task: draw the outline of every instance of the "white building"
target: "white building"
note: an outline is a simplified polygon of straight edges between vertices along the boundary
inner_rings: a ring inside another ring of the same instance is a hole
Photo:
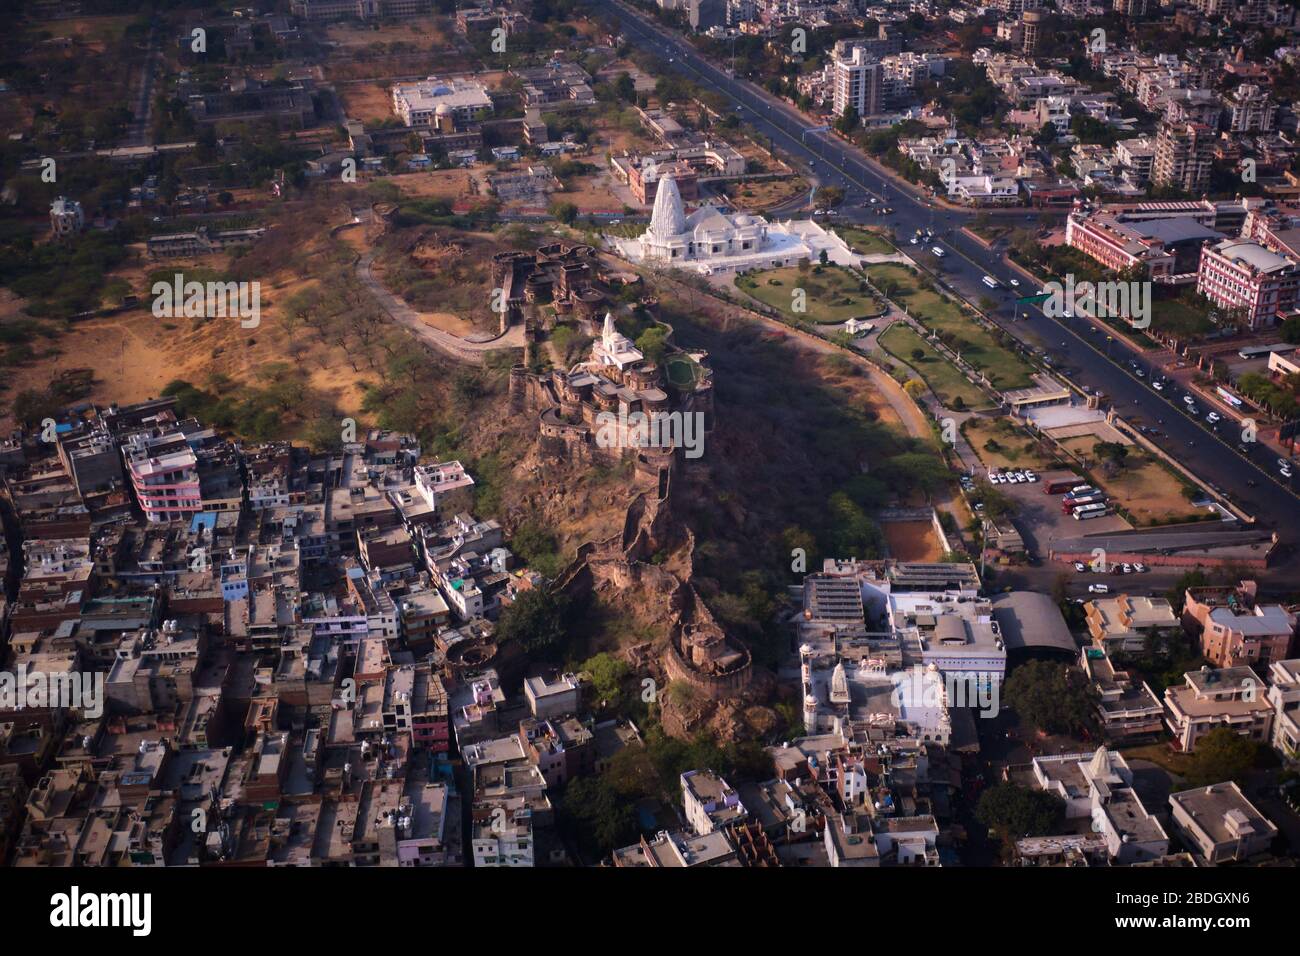
[[[823,250],[827,253],[827,261],[842,265],[856,265],[857,259],[842,239],[809,220],[770,224],[760,217],[746,214],[725,215],[713,206],[704,206],[687,215],[676,182],[672,177],[665,177],[658,186],[649,229],[636,240],[611,239],[619,253],[631,260],[693,270],[703,275],[793,265],[801,259],[818,260]]]
[[[690,770],[682,773],[680,781],[686,818],[695,833],[701,836],[708,834],[731,823],[743,821],[746,815],[746,810],[737,792],[720,776],[708,770]]]
[[[55,238],[67,238],[80,232],[84,226],[84,215],[80,203],[60,196],[51,203],[50,211],[51,229]]]
[[[493,103],[482,83],[458,78],[446,80],[430,77],[413,84],[394,84],[391,92],[394,111],[408,127],[433,127],[438,117],[449,117],[459,126],[477,121],[493,111]]]
[[[440,502],[453,492],[462,489],[472,488],[475,482],[458,460],[417,466],[414,471],[415,485],[429,506],[440,511]]]
[[[841,54],[837,51],[833,66],[833,108],[836,115],[842,116],[849,107],[854,107],[859,117],[877,115],[883,111],[884,67],[880,60],[860,46],[852,46]]]
[[[1171,823],[1180,837],[1195,854],[1212,864],[1242,861],[1268,850],[1278,831],[1275,825],[1260,813],[1244,795],[1236,783],[1226,782],[1169,795]]]
[[[1268,701],[1273,706],[1274,714],[1272,744],[1283,756],[1289,757],[1300,752],[1300,658],[1274,662],[1270,666],[1271,685],[1268,694]]]
[[[472,842],[474,867],[513,868],[530,868],[534,866],[534,845],[531,812],[527,807],[509,809],[499,806],[491,808],[491,813],[486,821],[475,824]]]
[[[602,365],[616,367],[622,371],[637,364],[643,360],[643,354],[636,348],[628,337],[617,331],[611,314],[607,312],[604,321],[601,338],[593,346],[593,357]]]
[[[1161,858],[1168,853],[1168,836],[1158,820],[1148,812],[1132,789],[1132,772],[1121,754],[1101,746],[1093,754],[1079,753],[1036,757],[1033,761],[1034,776],[1039,788],[1056,795],[1066,802],[1066,819],[1091,817],[1091,829],[1105,838],[1108,854],[1114,863],[1125,864]]]

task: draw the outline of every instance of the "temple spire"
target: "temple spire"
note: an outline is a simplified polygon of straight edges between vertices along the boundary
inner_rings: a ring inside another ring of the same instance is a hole
[[[650,232],[661,240],[686,233],[686,218],[680,193],[674,178],[668,174],[660,179],[656,194],[650,227]]]

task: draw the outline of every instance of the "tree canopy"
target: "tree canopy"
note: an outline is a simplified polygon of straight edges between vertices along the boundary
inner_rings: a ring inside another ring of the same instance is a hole
[[[995,830],[1005,842],[1027,837],[1048,835],[1060,831],[1065,819],[1065,803],[1057,795],[1044,791],[1032,790],[1010,783],[1000,783],[986,790],[981,796],[976,808],[976,819],[991,829]]]
[[[1061,663],[1042,661],[1029,661],[1016,668],[1006,680],[1002,690],[1004,700],[1019,716],[1038,729],[1051,733],[1075,733],[1093,727],[1093,718],[1088,683],[1080,670]]]

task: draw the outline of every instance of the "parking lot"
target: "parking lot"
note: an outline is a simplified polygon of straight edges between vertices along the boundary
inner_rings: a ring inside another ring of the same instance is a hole
[[[1062,513],[1062,494],[1046,494],[1039,476],[1031,472],[1035,481],[998,481],[999,472],[993,470],[988,479],[993,488],[1011,500],[1016,508],[1012,517],[1029,552],[1039,556],[1047,555],[1054,540],[1078,537],[1083,534],[1110,533],[1129,529],[1129,525],[1119,515],[1109,514],[1084,521],[1077,520],[1069,513]]]

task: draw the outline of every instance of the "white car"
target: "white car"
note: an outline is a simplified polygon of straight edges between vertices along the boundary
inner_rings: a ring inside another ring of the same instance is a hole
[[[1016,288],[1020,288],[1020,281],[1014,278],[1009,279],[1009,283],[1012,287]]]
[[[1186,405],[1190,406],[1194,404],[1194,398],[1190,395],[1184,395],[1182,400]]]
[[[1163,391],[1165,387],[1164,383],[1160,381],[1157,381],[1152,383],[1153,388],[1158,391]]]
[[[1083,573],[1087,570],[1086,566],[1081,562],[1076,561],[1073,566],[1076,572]]]
[[[1282,458],[1277,459],[1277,464],[1279,468],[1285,468],[1289,467],[1290,463],[1288,459]]]
[[[1004,480],[1003,476],[999,473],[990,473],[989,477],[989,481],[993,484],[1001,484]]]
[[[1218,423],[1221,419],[1221,417],[1217,412],[1211,411],[1206,415],[1206,420],[1212,424]]]
[[[1089,584],[1088,589],[1089,593],[1096,594],[1105,594],[1109,593],[1109,587],[1104,584]]]
[[[1134,563],[1133,566],[1133,570],[1138,573],[1145,573],[1147,569],[1145,565],[1141,563]]]
[[[1278,470],[1282,477],[1289,479],[1292,477],[1292,471],[1288,468],[1283,468]]]

